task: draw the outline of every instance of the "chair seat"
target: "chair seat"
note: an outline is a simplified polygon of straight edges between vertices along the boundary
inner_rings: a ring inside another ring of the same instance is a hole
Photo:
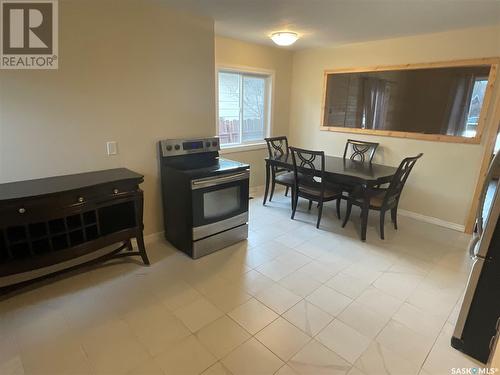
[[[319,184],[316,185],[312,184],[299,184],[299,192],[302,193],[319,198],[321,194],[321,185]],[[325,183],[324,198],[329,199],[333,198],[342,194],[342,190],[339,186],[327,183]]]
[[[292,172],[285,172],[287,173],[278,174],[276,175],[275,180],[276,182],[284,185],[288,185],[292,186],[294,183],[294,173]]]
[[[275,171],[276,173],[287,172],[293,172],[290,170],[285,168],[277,167],[276,166]]]
[[[370,198],[370,206],[375,208],[379,208],[382,207],[383,201],[386,194],[386,190],[384,189],[379,189],[372,192],[373,195]],[[363,197],[359,196],[355,199],[361,204],[363,201]]]

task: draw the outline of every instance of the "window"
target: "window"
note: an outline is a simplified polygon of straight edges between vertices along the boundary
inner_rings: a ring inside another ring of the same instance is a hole
[[[470,137],[474,137],[476,134],[481,110],[487,86],[488,80],[487,78],[476,78],[473,85],[472,92],[469,99],[469,106],[466,127],[465,136]]]
[[[482,113],[486,114],[494,78],[492,67],[496,68],[496,64],[481,63],[476,65],[472,62],[463,66],[444,63],[431,67],[424,64],[417,64],[400,67],[377,67],[372,70],[356,69],[325,71],[325,83],[322,130],[369,134],[453,142],[479,143],[484,123],[480,118]]]
[[[218,74],[218,134],[221,146],[232,146],[256,143],[263,140],[268,134],[270,126],[270,96],[271,76],[269,75],[224,70],[220,70]]]

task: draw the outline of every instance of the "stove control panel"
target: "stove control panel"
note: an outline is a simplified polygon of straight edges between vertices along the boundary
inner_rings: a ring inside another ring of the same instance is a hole
[[[216,152],[220,150],[220,142],[218,137],[209,137],[211,138],[188,139],[169,139],[160,141],[160,147],[163,158],[164,157],[183,155],[197,153],[212,152]]]

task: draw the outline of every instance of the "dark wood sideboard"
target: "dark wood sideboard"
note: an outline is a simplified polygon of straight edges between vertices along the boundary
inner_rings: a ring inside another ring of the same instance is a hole
[[[14,285],[40,278],[85,264],[115,257],[130,256],[140,256],[145,264],[149,264],[143,240],[143,193],[139,186],[143,181],[143,176],[124,168],[0,184],[0,290],[10,289]],[[137,240],[138,251],[133,251],[131,239]]]

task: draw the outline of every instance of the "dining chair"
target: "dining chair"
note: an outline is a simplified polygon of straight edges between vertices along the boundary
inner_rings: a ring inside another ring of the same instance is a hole
[[[318,203],[318,215],[316,227],[319,228],[322,215],[323,203],[328,201],[337,200],[337,215],[340,220],[339,202],[342,197],[342,190],[335,185],[329,183],[324,179],[325,169],[325,153],[322,151],[316,151],[290,147],[290,151],[292,155],[294,179],[294,186],[292,190],[292,195],[293,207],[291,219],[294,219],[298,203],[299,197],[309,200],[309,211],[313,201]]]
[[[280,168],[276,166],[271,166],[271,190],[270,194],[269,201],[271,201],[273,196],[276,184],[282,185],[286,187],[285,196],[288,196],[289,189],[293,188],[294,182],[294,176],[293,172],[284,168]],[[289,152],[288,141],[286,136],[277,136],[275,137],[270,137],[265,139],[267,146],[269,158],[276,158],[286,156],[290,153]]]
[[[365,193],[362,189],[354,191],[347,196],[347,209],[345,218],[342,227],[344,227],[349,219],[351,212],[352,206],[355,205],[362,208],[362,226],[367,226],[368,215],[369,209],[380,211],[380,237],[384,240],[384,234],[385,212],[391,210],[391,219],[397,231],[397,211],[400,197],[404,186],[408,178],[410,173],[416,162],[423,154],[421,153],[416,156],[403,159],[387,188],[380,187],[368,192],[370,196],[369,206],[365,208],[363,194]]]
[[[346,143],[343,157],[345,160],[349,151],[349,159],[358,161],[363,162],[367,161],[371,163],[374,156],[376,150],[380,143],[378,143],[348,139]]]

